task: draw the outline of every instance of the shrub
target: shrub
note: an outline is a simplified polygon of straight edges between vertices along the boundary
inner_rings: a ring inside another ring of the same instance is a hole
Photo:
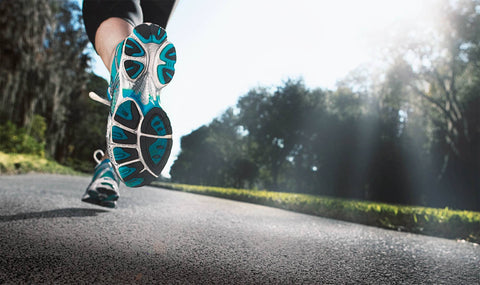
[[[18,127],[8,120],[4,125],[0,125],[0,151],[8,153],[14,153],[35,154],[44,157],[45,141],[44,141],[46,126],[44,118],[40,116],[35,115],[29,128],[31,131],[31,135],[27,133],[26,128]]]

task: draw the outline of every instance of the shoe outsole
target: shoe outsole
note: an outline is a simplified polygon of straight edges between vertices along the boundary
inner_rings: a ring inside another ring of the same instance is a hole
[[[91,190],[87,191],[86,196],[86,197],[82,199],[82,201],[87,203],[94,204],[99,206],[111,208],[115,208],[116,206],[116,201],[117,201],[119,197],[117,192],[113,190],[106,188],[98,188],[97,191]]]
[[[102,201],[91,197],[87,197],[82,199],[82,202],[84,202],[100,206],[110,208],[115,208],[116,206],[116,202],[114,201]]]
[[[96,191],[92,190],[87,191],[87,193],[90,197],[104,201],[117,201],[119,197],[118,193],[115,191],[111,189],[105,188],[100,188],[102,187],[98,188],[97,187]]]
[[[173,44],[168,42],[166,33],[161,27],[151,24],[142,24],[134,29],[133,34],[126,39],[121,46],[123,59],[118,60],[120,76],[128,80],[131,88],[122,87],[122,96],[119,102],[113,102],[111,120],[107,131],[108,149],[109,155],[117,172],[126,185],[130,187],[138,187],[149,184],[160,176],[171,152],[172,142],[171,136],[172,130],[169,118],[159,104],[158,94],[140,94],[143,90],[136,85],[149,86],[154,86],[157,92],[171,81],[175,72],[176,52]],[[145,98],[149,98],[147,103]]]

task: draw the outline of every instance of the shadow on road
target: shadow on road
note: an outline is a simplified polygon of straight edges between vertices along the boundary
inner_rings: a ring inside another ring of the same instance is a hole
[[[65,217],[87,217],[96,216],[100,213],[110,212],[109,211],[100,209],[80,208],[66,208],[64,209],[60,209],[45,211],[37,212],[23,213],[12,215],[4,216],[0,216],[0,222],[5,222],[21,220],[32,219],[54,218]]]

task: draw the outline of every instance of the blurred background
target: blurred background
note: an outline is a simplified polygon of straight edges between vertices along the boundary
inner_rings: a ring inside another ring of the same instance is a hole
[[[175,79],[162,92],[162,103],[171,120],[175,138],[171,157],[161,180],[192,184],[305,193],[403,204],[480,210],[480,1],[467,0],[407,1],[354,0],[328,1],[258,1],[180,0],[166,30],[178,53]],[[7,153],[27,153],[49,158],[80,171],[91,173],[94,166],[92,151],[105,147],[105,133],[108,108],[91,101],[87,95],[90,90],[106,97],[108,73],[85,36],[81,11],[82,2],[75,0],[0,0],[0,151]]]

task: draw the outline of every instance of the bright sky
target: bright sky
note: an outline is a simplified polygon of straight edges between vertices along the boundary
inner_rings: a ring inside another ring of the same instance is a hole
[[[239,97],[246,94],[250,89],[258,86],[271,87],[280,86],[285,79],[302,77],[309,88],[334,88],[337,80],[341,79],[356,67],[371,60],[393,25],[413,22],[427,13],[425,1],[413,0],[338,0],[332,1],[308,0],[180,0],[167,28],[169,40],[175,44],[177,51],[176,75],[170,84],[162,90],[162,104],[172,123],[174,143],[170,159],[162,174],[169,177],[169,170],[180,150],[180,138],[216,117],[229,107],[235,105]],[[108,79],[107,71],[98,58],[93,71]]]

